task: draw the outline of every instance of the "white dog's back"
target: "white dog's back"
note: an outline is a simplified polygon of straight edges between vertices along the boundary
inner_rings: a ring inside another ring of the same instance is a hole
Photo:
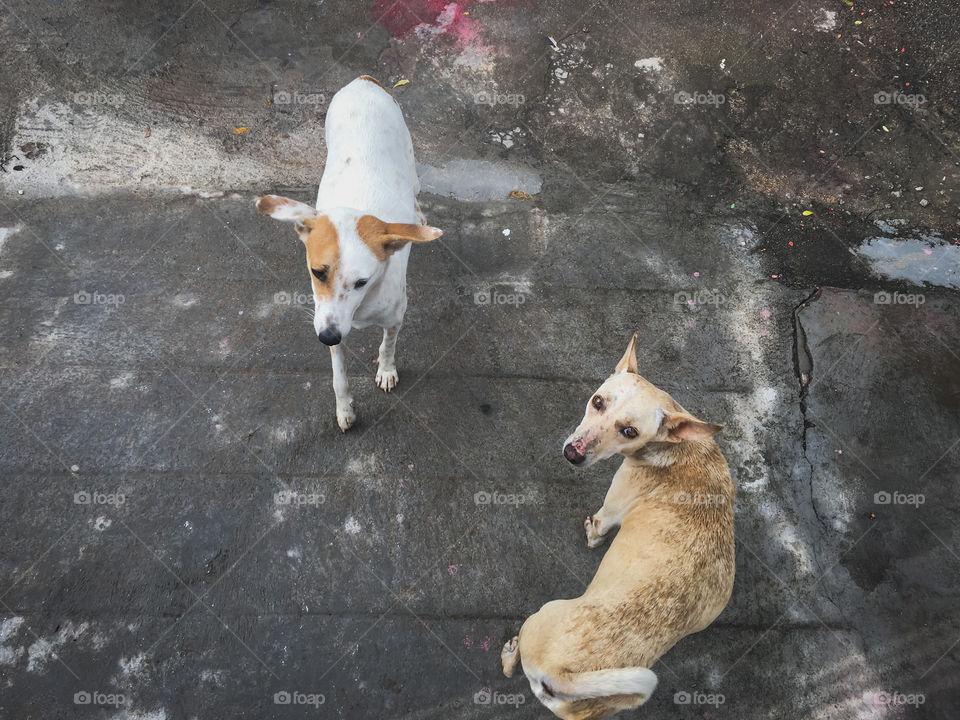
[[[319,186],[317,209],[341,207],[352,208],[372,214],[387,222],[417,223],[422,221],[416,206],[416,197],[419,187],[411,139],[399,107],[391,95],[374,80],[365,76],[351,82],[335,94],[328,108],[325,131],[327,154],[325,169]]]

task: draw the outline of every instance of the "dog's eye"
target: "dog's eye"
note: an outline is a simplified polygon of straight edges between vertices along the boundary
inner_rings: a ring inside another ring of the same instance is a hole
[[[625,437],[629,439],[635,439],[638,435],[638,431],[633,426],[629,426],[621,429],[621,434]]]
[[[315,268],[311,268],[312,274],[322,283],[326,283],[327,279],[327,268],[321,268],[319,269]]]
[[[598,410],[602,410],[604,405],[604,401],[602,397],[596,394],[592,399],[591,403],[594,408]]]
[[[355,282],[355,289],[359,289],[363,287],[368,283],[368,279],[361,279]]]

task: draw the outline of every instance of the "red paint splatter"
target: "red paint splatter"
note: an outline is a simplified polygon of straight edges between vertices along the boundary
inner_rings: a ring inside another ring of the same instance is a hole
[[[433,24],[449,3],[445,0],[409,0],[405,2],[396,2],[396,0],[376,0],[372,9],[375,18],[395,37],[403,37],[420,24]]]

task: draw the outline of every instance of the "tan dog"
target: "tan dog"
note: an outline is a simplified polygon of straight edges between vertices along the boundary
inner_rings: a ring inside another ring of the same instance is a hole
[[[581,424],[565,443],[564,455],[570,462],[585,467],[618,453],[625,456],[599,511],[585,521],[588,547],[596,547],[610,530],[621,527],[590,585],[579,599],[550,601],[524,622],[519,634],[505,645],[501,655],[505,676],[512,677],[519,662],[537,698],[563,720],[595,720],[645,703],[658,683],[650,667],[682,638],[707,627],[727,605],[734,581],[734,488],[726,462],[712,438],[722,427],[696,419],[665,393],[637,374],[634,335],[614,374],[603,383],[590,400]]]

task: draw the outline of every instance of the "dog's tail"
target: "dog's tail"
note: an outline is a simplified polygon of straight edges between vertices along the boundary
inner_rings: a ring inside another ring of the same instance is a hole
[[[651,669],[640,667],[629,667],[578,673],[571,673],[555,679],[550,683],[553,694],[559,698],[567,701],[616,695],[642,695],[641,704],[650,698],[657,685],[657,676]]]

